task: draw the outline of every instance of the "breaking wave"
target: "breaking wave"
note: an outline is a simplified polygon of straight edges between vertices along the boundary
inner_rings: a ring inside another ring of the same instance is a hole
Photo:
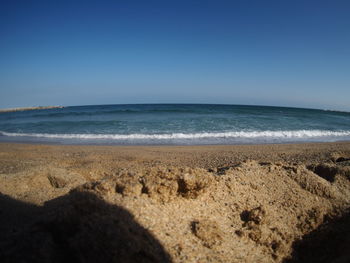
[[[98,140],[102,139],[113,140],[175,140],[208,139],[212,138],[235,139],[260,139],[258,138],[267,139],[296,139],[329,138],[347,137],[350,136],[350,131],[307,130],[286,130],[284,131],[242,131],[220,132],[185,133],[143,134],[139,133],[129,134],[61,134],[39,133],[16,133],[0,131],[0,135],[4,136],[15,137],[51,138],[54,139],[80,139],[87,140],[91,139]]]

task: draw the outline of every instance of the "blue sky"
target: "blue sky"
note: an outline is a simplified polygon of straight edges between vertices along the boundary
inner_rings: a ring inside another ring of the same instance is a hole
[[[289,106],[350,110],[350,1],[248,1],[52,1],[10,1],[1,1],[0,18],[0,108],[41,105],[73,105],[143,103],[212,103]]]

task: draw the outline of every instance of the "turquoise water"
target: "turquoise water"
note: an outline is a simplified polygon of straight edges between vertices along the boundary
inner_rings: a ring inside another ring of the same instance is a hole
[[[97,144],[194,144],[227,144],[260,143],[307,142],[316,142],[350,140],[350,113],[344,112],[294,108],[257,106],[229,105],[169,104],[147,104],[143,105],[112,105],[78,106],[56,109],[0,113],[0,141],[33,142],[47,142],[68,144],[72,143]]]

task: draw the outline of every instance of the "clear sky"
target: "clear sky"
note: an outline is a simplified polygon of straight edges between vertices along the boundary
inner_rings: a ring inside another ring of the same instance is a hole
[[[59,1],[1,0],[0,5],[0,107],[48,105],[76,105],[142,103],[211,103],[295,106],[346,110],[350,110],[350,1],[345,0],[313,1],[302,0],[254,1],[247,0],[237,1],[202,0],[194,1],[130,1]]]

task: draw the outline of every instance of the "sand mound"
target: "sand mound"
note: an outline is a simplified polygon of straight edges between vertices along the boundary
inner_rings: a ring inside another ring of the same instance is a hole
[[[36,170],[25,174],[16,174],[17,178],[7,175],[1,176],[1,225],[0,254],[1,262],[52,262],[330,262],[347,262],[349,258],[350,223],[347,210],[350,206],[350,188],[348,159],[338,157],[322,163],[265,162],[250,160],[227,166],[205,168],[185,167],[158,164],[153,166],[135,165],[126,169],[106,170],[93,178],[67,170],[53,170],[49,173]]]

